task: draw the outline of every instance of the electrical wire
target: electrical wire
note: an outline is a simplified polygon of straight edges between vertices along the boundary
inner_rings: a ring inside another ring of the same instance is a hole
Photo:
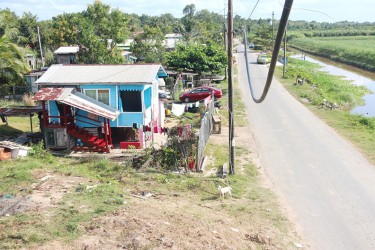
[[[329,18],[333,21],[335,22],[337,21],[326,13],[325,12],[311,9],[301,8],[293,8],[293,10],[301,10],[313,12],[319,13],[324,15]],[[279,1],[279,3],[282,7],[282,4],[281,4],[280,0]]]
[[[250,18],[258,4],[260,0],[257,0],[257,1],[253,9],[248,18]]]
[[[260,103],[265,100],[266,97],[272,82],[272,80],[276,64],[278,55],[281,45],[283,38],[284,32],[286,28],[290,12],[293,4],[293,0],[286,0],[284,4],[283,10],[278,29],[278,32],[276,37],[269,70],[265,86],[262,94],[260,98],[256,98],[254,93],[252,81],[251,81],[247,49],[246,30],[244,27],[244,35],[243,40],[245,47],[245,53],[246,67],[248,82],[250,87],[250,91],[253,99],[255,103]]]

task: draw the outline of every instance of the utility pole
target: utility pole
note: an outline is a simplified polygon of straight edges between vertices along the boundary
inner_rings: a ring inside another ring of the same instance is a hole
[[[227,38],[226,40],[227,32],[226,22],[225,9],[226,9],[224,6],[223,21],[224,19],[223,26],[223,30],[224,46],[224,50],[227,50]],[[227,68],[223,69],[225,70],[225,79],[227,79]]]
[[[272,13],[272,46],[274,43],[274,10]]]
[[[40,50],[41,57],[42,63],[42,67],[44,67],[44,61],[42,48],[40,34],[39,30],[39,26],[37,26],[38,37]]]
[[[287,45],[286,47],[287,39],[287,29],[285,29],[284,38],[284,58],[283,73],[283,78],[285,78],[286,66],[287,62],[286,57],[286,51]]]
[[[233,5],[232,0],[228,0],[228,30],[227,35],[228,33],[228,40],[227,38],[228,44],[228,91],[229,125],[229,165],[230,167],[229,174],[235,174],[235,170],[234,147],[234,124],[233,101]]]

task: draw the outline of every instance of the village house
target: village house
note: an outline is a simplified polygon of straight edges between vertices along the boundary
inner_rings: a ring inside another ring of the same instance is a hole
[[[76,58],[79,51],[79,47],[77,46],[64,46],[59,48],[53,52],[56,56],[57,63],[60,64],[73,64],[76,62]]]
[[[42,77],[37,80],[40,91],[34,96],[34,100],[41,101],[43,110],[45,140],[47,148],[61,148],[84,147],[99,151],[108,152],[113,147],[128,148],[132,145],[136,148],[143,148],[146,140],[145,132],[164,125],[164,104],[158,100],[158,87],[159,79],[167,76],[162,66],[157,64],[142,65],[52,65]]]
[[[171,34],[166,34],[165,36],[164,45],[167,51],[171,51],[175,49],[177,45],[183,37],[182,34],[177,33],[173,33]]]

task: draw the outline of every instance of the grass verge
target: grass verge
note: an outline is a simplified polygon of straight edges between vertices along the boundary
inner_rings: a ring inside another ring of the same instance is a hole
[[[369,92],[366,88],[352,85],[349,81],[341,79],[341,77],[329,75],[328,73],[318,71],[319,67],[315,64],[300,60],[292,59],[289,63],[287,70],[287,78],[282,78],[282,68],[276,67],[275,76],[295,98],[304,104],[329,125],[334,128],[344,137],[352,142],[367,158],[373,164],[375,164],[375,118],[366,117],[359,115],[351,114],[350,111],[354,107],[363,103],[363,95]],[[302,85],[295,85],[297,75],[303,78],[309,79],[310,83],[305,83]],[[336,104],[337,108],[333,109],[325,108],[322,105],[325,100]]]

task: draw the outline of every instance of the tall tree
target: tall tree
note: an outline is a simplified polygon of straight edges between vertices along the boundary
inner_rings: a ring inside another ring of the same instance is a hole
[[[55,36],[54,41],[57,46],[78,45],[80,49],[78,57],[78,61],[82,63],[98,63],[102,64],[123,63],[125,60],[116,48],[116,44],[123,42],[128,34],[127,20],[127,16],[118,9],[111,9],[109,5],[105,5],[101,1],[97,0],[93,4],[88,6],[86,10],[81,13],[65,14],[59,16],[53,20],[53,27]]]
[[[194,31],[194,27],[195,29],[196,22],[194,18],[196,8],[194,4],[189,4],[184,7],[183,12],[184,16],[182,17],[181,21],[184,26],[184,36],[187,41],[189,41],[195,36]]]
[[[191,42],[188,46],[179,45],[176,50],[168,53],[166,57],[166,62],[169,67],[174,68],[180,70],[191,70],[199,74],[208,73],[217,73],[224,69],[226,65],[227,61],[226,53],[222,47],[217,45],[213,43],[209,43],[205,45],[198,45]]]
[[[19,45],[30,48],[30,49],[35,50],[38,48],[38,38],[37,27],[38,25],[37,16],[32,14],[29,12],[24,12],[22,16],[19,20]]]
[[[13,42],[17,43],[18,41],[19,31],[19,27],[18,18],[16,14],[8,9],[1,9],[0,12],[0,36],[6,35]]]
[[[10,85],[12,86],[24,82],[23,75],[27,73],[31,70],[28,65],[24,59],[25,58],[25,54],[22,48],[18,47],[16,44],[12,43],[10,39],[3,35],[0,39],[0,73],[1,85]]]
[[[158,27],[153,27],[145,26],[143,33],[136,36],[133,45],[132,50],[135,56],[141,61],[147,63],[163,63],[164,61],[165,48],[163,43],[164,41],[164,35]]]

